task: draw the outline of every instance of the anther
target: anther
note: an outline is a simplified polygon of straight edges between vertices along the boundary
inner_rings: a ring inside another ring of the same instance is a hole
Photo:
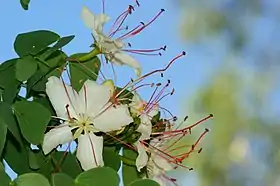
[[[161,83],[157,83],[156,86],[161,86]]]
[[[166,9],[161,9],[161,12],[164,12],[165,10]]]
[[[182,55],[186,55],[186,52],[184,51],[183,50]]]
[[[163,77],[163,73],[161,73],[161,77]]]
[[[201,147],[198,151],[198,153],[201,153],[202,149]]]
[[[185,116],[184,120],[185,122],[188,118],[188,116]]]
[[[176,116],[174,116],[173,119],[174,122],[177,121],[178,117]]]

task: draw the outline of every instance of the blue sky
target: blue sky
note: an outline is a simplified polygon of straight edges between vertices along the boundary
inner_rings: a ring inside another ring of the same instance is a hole
[[[174,96],[167,99],[162,102],[163,106],[168,108],[177,115],[182,107],[182,99],[186,99],[194,92],[196,87],[206,79],[207,75],[210,70],[203,61],[206,56],[195,56],[193,52],[196,48],[191,48],[181,43],[178,35],[179,13],[172,4],[172,1],[163,0],[143,1],[139,0],[141,5],[138,9],[126,22],[131,27],[136,26],[140,21],[147,22],[163,8],[167,10],[158,20],[139,35],[128,40],[132,44],[134,48],[145,48],[149,49],[167,45],[167,50],[162,57],[134,56],[142,63],[144,74],[152,70],[164,67],[173,57],[179,54],[184,50],[189,54],[185,57],[177,61],[165,74],[165,79],[171,79],[175,92]],[[86,52],[90,50],[89,46],[92,42],[90,30],[85,27],[80,17],[80,12],[83,5],[88,6],[93,12],[98,13],[102,12],[101,0],[81,0],[77,1],[59,0],[47,0],[41,1],[31,0],[29,11],[22,10],[18,1],[6,1],[2,3],[2,9],[0,13],[0,21],[2,24],[0,37],[1,43],[0,62],[17,56],[13,49],[13,42],[17,34],[19,33],[42,29],[52,30],[62,36],[73,35],[77,37],[63,50],[68,54],[82,52]],[[133,3],[133,0],[124,0],[120,1],[112,0],[106,0],[106,13],[113,19],[126,9],[128,5]],[[126,67],[117,67],[118,80],[123,83],[127,81],[128,75],[134,77],[133,71]],[[144,97],[149,95],[150,91],[143,91]],[[150,80],[157,81],[160,76],[155,76]]]

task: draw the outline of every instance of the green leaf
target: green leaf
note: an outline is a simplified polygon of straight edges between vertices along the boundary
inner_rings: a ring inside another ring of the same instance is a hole
[[[17,59],[12,59],[2,63],[0,66],[0,88],[1,86],[3,90],[2,93],[3,100],[6,102],[12,103],[18,92],[20,83],[16,78],[15,73],[16,73],[15,69],[15,65],[17,61]]]
[[[100,68],[100,64],[101,65],[99,60],[98,57],[95,57],[82,63],[76,62],[70,62],[69,64],[71,80],[71,84],[73,88],[78,92],[86,80],[90,79],[95,81],[97,79]],[[85,55],[86,54],[76,54],[70,57],[72,59],[78,58],[77,57]]]
[[[19,124],[22,134],[26,140],[32,144],[37,145],[41,143],[43,139],[46,128],[51,118],[51,115],[49,111],[44,106],[40,104],[35,102],[23,101],[19,101],[14,104],[15,114],[19,123]]]
[[[50,184],[47,178],[46,179],[43,175],[36,173],[28,173],[26,174],[20,175],[20,176],[16,178],[13,182],[14,182],[16,186],[50,186]]]
[[[84,172],[77,176],[77,177],[75,180],[76,185],[79,186],[99,186],[103,185],[110,186],[119,186],[119,180],[120,182],[118,175],[116,171],[108,167],[97,167],[99,168],[94,168]]]
[[[14,48],[17,54],[21,57],[25,56],[29,54],[35,55],[46,48],[51,44],[57,41],[60,37],[59,35],[53,32],[46,30],[37,30],[39,31],[35,31],[24,33],[22,33],[18,35],[17,36],[14,43]]]
[[[132,182],[134,183],[129,184],[129,186],[160,186],[160,184],[152,180],[148,179],[142,179],[144,180],[139,180]]]
[[[32,172],[39,173],[45,176],[46,178],[51,179],[51,175],[54,170],[54,165],[52,160],[51,157],[47,156],[45,156],[41,150],[31,150],[30,148],[29,157],[29,167],[30,167]],[[30,153],[32,153],[32,160],[33,165],[30,164]]]
[[[11,179],[10,178],[6,173],[3,165],[2,164],[1,162],[0,165],[0,178],[1,182],[0,180],[0,186],[9,186],[10,184]]]
[[[27,80],[36,72],[37,68],[37,61],[31,56],[26,56],[22,58],[17,60],[16,67],[16,78],[20,81],[25,81]]]
[[[64,152],[60,152],[56,151],[52,154],[55,160],[55,166],[59,166],[61,171],[62,172],[72,177],[72,178],[76,178],[82,171],[82,170],[77,160],[75,155],[71,153],[64,154],[66,153]]]
[[[32,91],[39,92],[45,92],[47,79],[51,76],[55,76],[59,77],[61,74],[61,69],[63,68],[63,64],[65,64],[65,58],[67,57],[66,54],[60,51],[55,51],[47,60],[43,60],[41,59],[39,55],[38,60],[41,60],[41,63],[39,63],[39,67],[35,74],[27,81],[27,93],[28,97],[32,96]]]
[[[125,186],[136,180],[141,179],[141,173],[138,172],[136,168],[136,166],[133,166],[127,165],[124,163],[122,168],[122,172],[123,180]],[[135,161],[137,157],[137,152],[136,152],[133,150],[127,148],[123,148],[123,156],[130,159],[131,160]]]
[[[41,59],[45,60],[56,51],[60,49],[66,45],[73,40],[75,36],[73,35],[69,36],[68,36],[60,38],[58,42],[52,47],[51,47],[44,52],[40,57]]]
[[[103,153],[103,158],[105,166],[110,167],[115,170],[118,171],[121,165],[121,160],[118,154],[119,153],[115,151],[115,148],[105,147],[104,146]]]
[[[20,0],[21,5],[24,10],[28,10],[29,5],[30,1],[31,0]]]
[[[37,95],[33,95],[33,101],[34,101],[42,105],[46,108],[48,109],[51,114],[51,116],[55,116],[56,114],[56,113],[49,99],[48,99],[46,94],[39,94]],[[58,124],[58,120],[51,120],[48,125],[49,126],[53,126]]]
[[[3,157],[7,162],[12,169],[18,174],[22,174],[31,171],[29,167],[28,160],[27,162],[28,158],[27,152],[26,149],[28,148],[21,145],[15,140],[14,140],[13,136],[9,135],[9,133],[7,133],[6,145],[5,146],[3,153]]]
[[[57,173],[53,175],[52,178],[52,185],[55,186],[75,186],[74,181],[75,180],[66,174],[62,173]]]
[[[20,130],[15,118],[14,113],[13,115],[12,109],[10,105],[10,104],[4,102],[0,102],[0,118],[2,118],[5,122],[7,126],[9,131],[18,142],[22,142],[20,141],[22,140]]]
[[[0,118],[0,157],[2,153],[2,149],[3,150],[5,144],[7,131],[7,126],[6,124],[2,118]]]
[[[36,154],[30,149],[29,148],[28,155],[28,160],[30,168],[36,170],[40,168],[40,166],[38,164]]]
[[[141,179],[141,177],[135,166],[130,166],[123,164],[122,170],[122,174],[124,186],[126,186],[130,184],[131,183],[136,180]]]

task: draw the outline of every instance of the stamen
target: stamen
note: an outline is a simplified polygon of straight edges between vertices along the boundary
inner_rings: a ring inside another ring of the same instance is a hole
[[[143,26],[138,29],[132,32],[130,32],[120,37],[119,39],[123,39],[128,37],[133,36],[138,34],[147,27],[155,21],[165,10],[164,9],[160,9],[162,10],[151,20],[146,24],[142,24],[142,25]]]
[[[201,140],[209,131],[210,130],[206,128],[204,132],[200,135],[198,139],[195,143],[196,144],[192,145],[192,147],[189,152],[188,152],[180,158],[178,159],[181,161],[182,161],[190,155],[195,149],[195,148]]]

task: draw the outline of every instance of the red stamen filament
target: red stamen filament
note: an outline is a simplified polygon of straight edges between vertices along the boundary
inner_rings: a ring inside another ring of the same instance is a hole
[[[206,129],[199,137],[198,139],[192,147],[189,152],[185,153],[180,159],[179,157],[180,162],[181,162],[186,158],[194,151],[196,147],[202,139],[209,131],[209,129]]]
[[[147,27],[155,21],[165,10],[164,9],[160,9],[162,10],[151,20],[146,24],[143,24],[142,27],[141,27],[138,29],[132,32],[130,32],[126,34],[125,34],[118,39],[122,39],[132,36],[139,34],[143,29]]]

